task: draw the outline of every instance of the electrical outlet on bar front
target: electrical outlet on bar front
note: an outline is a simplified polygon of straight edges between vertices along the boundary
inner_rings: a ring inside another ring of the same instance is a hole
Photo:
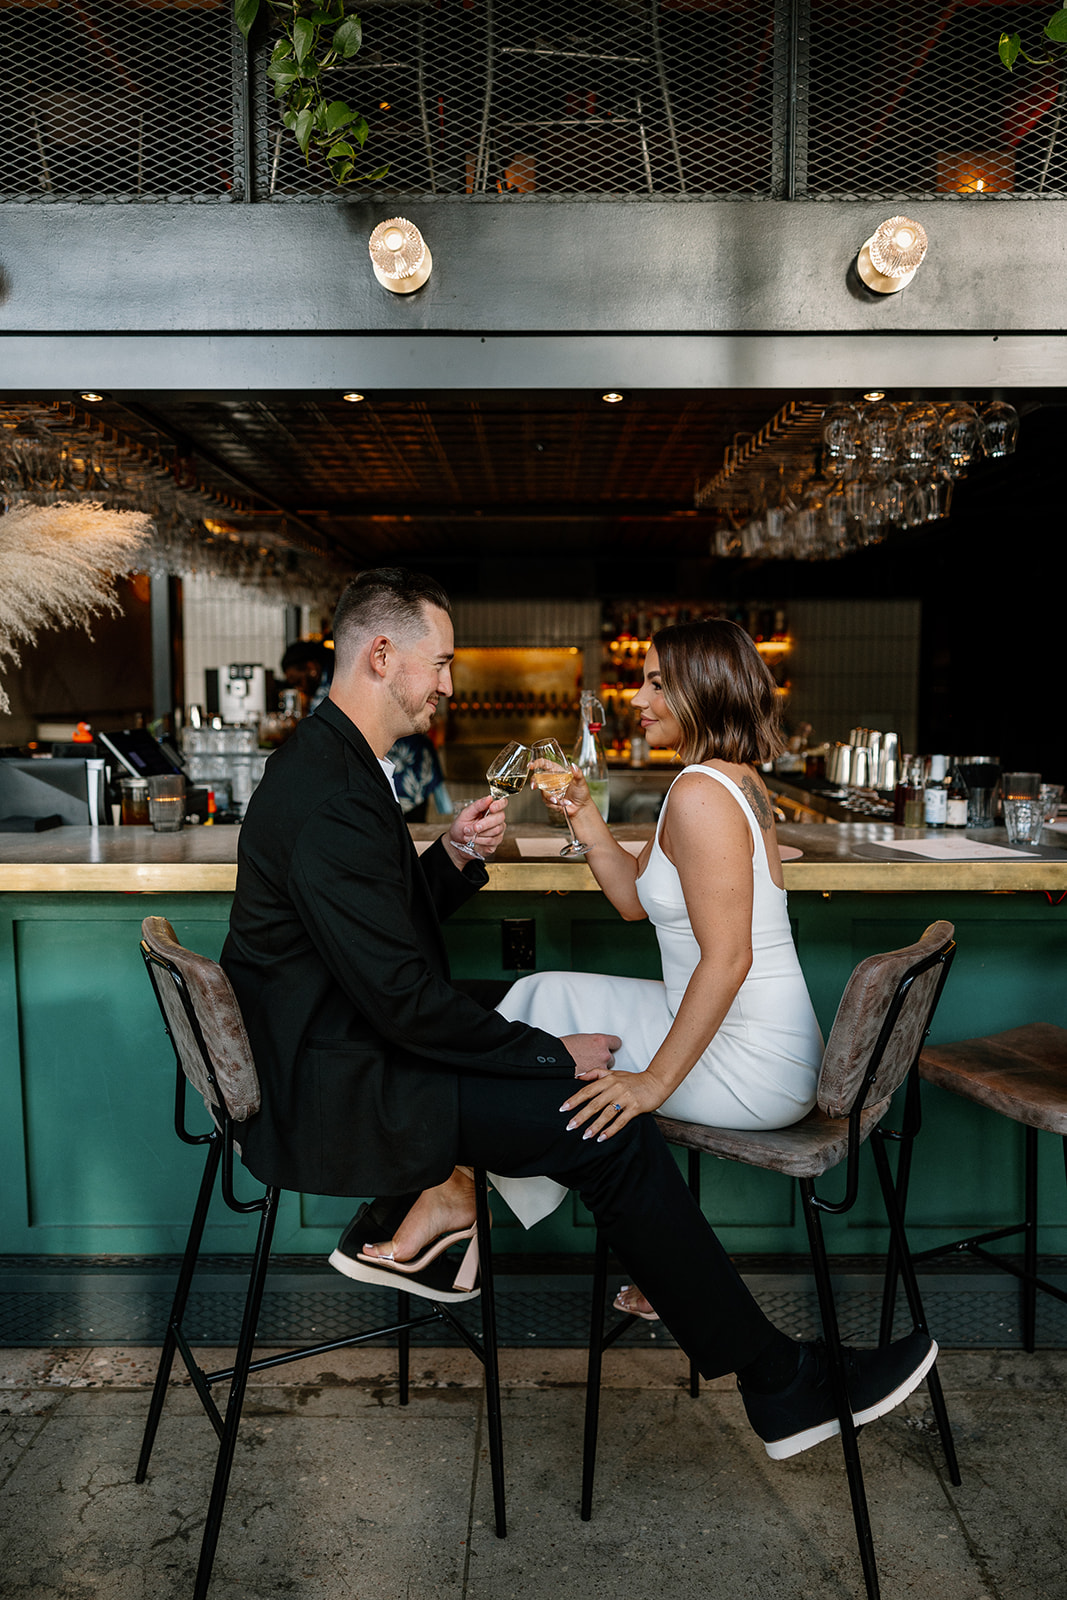
[[[501,965],[506,970],[533,970],[536,966],[536,924],[533,918],[518,919],[501,919]]]

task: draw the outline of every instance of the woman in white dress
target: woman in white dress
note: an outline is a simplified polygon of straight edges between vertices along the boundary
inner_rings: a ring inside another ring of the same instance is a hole
[[[508,1019],[529,1022],[557,1036],[601,1030],[622,1037],[614,1069],[587,1078],[563,1103],[576,1137],[609,1139],[634,1117],[659,1110],[682,1120],[739,1129],[781,1128],[802,1119],[814,1104],[822,1041],[793,944],[772,807],[757,767],[782,749],[775,682],[746,633],[732,622],[717,619],[667,628],[656,635],[645,661],[643,685],[632,701],[650,748],[676,749],[687,764],[670,787],[653,837],[637,859],[615,841],[577,771],[564,803],[600,887],[625,920],[650,919],[657,929],[663,981],[570,972],[546,972],[518,981],[498,1008]],[[416,1204],[396,1239],[366,1251],[399,1262],[474,1211],[467,1174],[460,1173]],[[497,1179],[493,1183],[526,1227],[556,1208],[567,1191],[549,1179]],[[627,1286],[615,1304],[636,1315],[655,1316],[637,1289]]]

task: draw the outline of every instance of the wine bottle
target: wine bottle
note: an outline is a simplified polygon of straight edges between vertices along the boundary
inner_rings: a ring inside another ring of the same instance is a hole
[[[904,808],[903,822],[905,827],[922,827],[924,820],[924,806],[922,776],[922,763],[920,759],[912,758],[909,763],[907,784],[904,797]]]
[[[954,767],[948,783],[946,813],[946,826],[950,828],[964,828],[967,824],[968,801],[966,788],[960,777],[958,768]]]
[[[580,728],[573,754],[573,761],[585,779],[593,801],[605,822],[608,818],[609,802],[609,779],[607,763],[599,736],[605,722],[605,713],[600,701],[591,691],[582,691],[580,698]]]
[[[924,791],[924,825],[928,828],[940,829],[945,827],[947,818],[948,783],[946,778],[947,766],[947,758],[943,755],[931,755],[930,760],[930,769]]]

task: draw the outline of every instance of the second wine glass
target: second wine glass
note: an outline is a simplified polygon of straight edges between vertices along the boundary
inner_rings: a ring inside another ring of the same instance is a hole
[[[526,782],[531,759],[531,749],[518,741],[510,741],[491,761],[485,773],[492,797],[496,799],[509,797],[519,792]],[[470,840],[455,846],[477,860],[485,859]]]
[[[570,834],[570,842],[561,848],[560,855],[564,857],[583,856],[590,847],[577,839],[569,815],[563,808],[563,802],[574,777],[574,773],[558,742],[552,738],[535,742],[531,748],[530,763],[530,781],[532,786],[541,790],[549,804],[560,809]]]

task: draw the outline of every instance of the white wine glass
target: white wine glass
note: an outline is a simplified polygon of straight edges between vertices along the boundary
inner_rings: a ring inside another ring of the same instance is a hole
[[[500,751],[487,768],[486,777],[493,798],[508,798],[520,792],[526,782],[531,759],[531,749],[518,741],[511,741]]]
[[[492,798],[496,799],[509,797],[520,792],[526,782],[531,760],[531,749],[518,741],[511,741],[498,752],[487,768],[486,776]],[[476,860],[486,860],[470,840],[455,846]]]
[[[563,808],[563,801],[574,777],[573,771],[558,742],[552,738],[534,742],[531,748],[530,784],[541,791],[550,805],[560,809],[570,834],[570,841],[559,851],[562,857],[584,856],[589,847],[576,838],[568,813]]]

